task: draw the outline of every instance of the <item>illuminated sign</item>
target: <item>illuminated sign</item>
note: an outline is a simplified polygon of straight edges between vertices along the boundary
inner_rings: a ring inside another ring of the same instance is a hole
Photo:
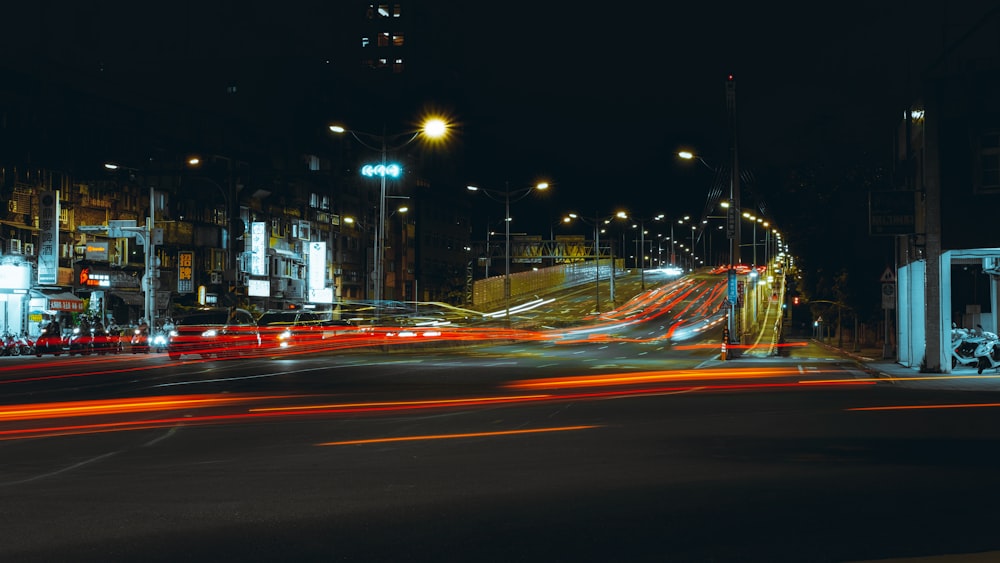
[[[247,283],[247,288],[248,296],[259,297],[270,297],[270,281],[268,280],[249,279]]]
[[[39,197],[39,235],[40,243],[38,251],[38,285],[54,285],[58,283],[59,222],[60,210],[58,191],[47,191],[41,193]]]
[[[91,242],[87,243],[84,249],[85,253],[85,260],[102,261],[108,261],[109,253],[109,243],[105,241],[103,242]]]
[[[80,286],[89,287],[111,287],[111,276],[107,273],[100,273],[92,270],[88,267],[84,267],[80,271],[78,282]]]
[[[30,274],[31,269],[28,265],[16,264],[0,264],[0,293],[12,293],[16,290],[28,290],[31,286]]]
[[[402,170],[400,165],[393,163],[386,164],[364,165],[361,169],[361,174],[366,177],[386,177],[397,178],[401,176]]]
[[[308,289],[309,301],[315,303],[333,303],[332,288],[326,286],[327,260],[326,243],[321,241],[308,242]]]
[[[267,246],[267,241],[266,224],[263,222],[253,222],[251,228],[251,275],[262,276],[268,275],[266,254]]]
[[[178,261],[177,288],[178,293],[192,293],[194,290],[194,253],[189,251],[178,252]]]

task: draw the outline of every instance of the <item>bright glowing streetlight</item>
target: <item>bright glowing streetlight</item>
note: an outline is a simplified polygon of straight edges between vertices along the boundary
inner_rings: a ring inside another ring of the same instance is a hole
[[[385,206],[387,178],[399,178],[402,174],[402,167],[398,164],[388,162],[388,151],[397,150],[420,138],[430,141],[446,139],[450,131],[449,123],[440,117],[432,117],[425,120],[419,129],[393,134],[375,134],[347,128],[336,123],[329,126],[331,132],[339,134],[349,133],[359,143],[369,149],[380,153],[380,163],[375,165],[366,165],[362,167],[362,174],[367,177],[378,177],[380,185],[379,208],[379,217],[374,246],[374,299],[376,307],[376,317],[378,318],[383,297],[385,236]],[[365,138],[377,140],[377,145],[369,144]]]

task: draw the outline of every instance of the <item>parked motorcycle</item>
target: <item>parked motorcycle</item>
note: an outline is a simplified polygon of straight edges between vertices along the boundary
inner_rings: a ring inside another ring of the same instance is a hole
[[[21,353],[21,348],[17,337],[8,332],[3,334],[0,338],[0,356],[19,356]]]
[[[978,360],[978,373],[982,374],[985,369],[995,369],[1000,368],[1000,346],[998,346],[998,337],[995,333],[985,332],[983,341],[976,347],[975,355]]]
[[[18,345],[20,349],[20,355],[29,355],[34,354],[34,342],[24,332],[21,335],[17,337]]]
[[[984,340],[984,336],[978,336],[975,332],[962,328],[952,328],[951,345],[952,367],[953,369],[959,366],[968,366],[973,367],[978,366],[979,360],[975,355],[976,348]]]

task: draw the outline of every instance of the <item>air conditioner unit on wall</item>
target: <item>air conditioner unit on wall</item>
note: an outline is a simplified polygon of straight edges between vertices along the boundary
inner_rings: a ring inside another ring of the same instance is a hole
[[[9,253],[14,254],[21,254],[22,250],[21,244],[21,240],[17,239],[11,239],[9,242]]]
[[[34,254],[34,244],[32,243],[24,243],[23,248],[25,256],[26,255],[33,256]]]
[[[210,277],[210,283],[214,284],[218,284],[222,283],[222,274],[219,272],[211,272]]]

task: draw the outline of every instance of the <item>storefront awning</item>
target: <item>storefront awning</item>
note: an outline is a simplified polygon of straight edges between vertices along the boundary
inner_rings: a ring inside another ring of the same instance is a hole
[[[57,293],[55,294],[45,294],[48,303],[46,308],[53,311],[76,312],[82,312],[84,309],[84,301],[70,293]]]

